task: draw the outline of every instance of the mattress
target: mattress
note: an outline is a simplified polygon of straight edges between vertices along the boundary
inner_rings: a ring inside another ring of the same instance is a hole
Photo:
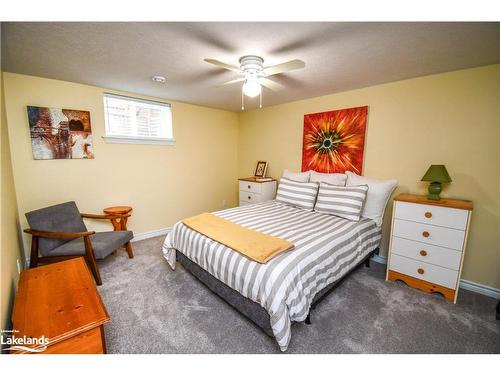
[[[339,279],[359,263],[365,256],[378,247],[381,237],[381,229],[370,218],[355,222],[334,216],[307,211],[274,201],[213,212],[218,216],[248,228],[293,242],[296,246],[293,250],[280,254],[265,264],[254,262],[235,251],[187,227],[181,222],[176,223],[166,238],[163,245],[163,253],[170,266],[175,269],[176,251],[180,251],[187,257],[220,281],[261,306],[268,312],[273,333],[281,351],[287,350],[291,337],[291,322],[305,320],[315,295],[326,286]]]

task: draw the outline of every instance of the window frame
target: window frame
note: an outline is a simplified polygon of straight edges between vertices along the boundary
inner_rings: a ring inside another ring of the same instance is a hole
[[[175,141],[173,131],[173,121],[172,104],[165,102],[158,101],[134,97],[106,92],[103,95],[103,105],[105,128],[105,135],[102,137],[106,143],[119,144],[142,144],[165,145],[174,145]],[[109,122],[106,101],[107,97],[112,98],[123,99],[140,103],[151,104],[167,107],[170,109],[172,138],[156,137],[128,136],[130,135],[108,135],[108,126]]]

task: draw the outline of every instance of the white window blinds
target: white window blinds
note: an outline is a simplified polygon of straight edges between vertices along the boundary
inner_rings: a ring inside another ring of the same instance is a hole
[[[104,100],[106,135],[107,138],[127,140],[146,140],[173,141],[172,122],[172,114],[170,104],[151,101],[110,94],[104,94]]]

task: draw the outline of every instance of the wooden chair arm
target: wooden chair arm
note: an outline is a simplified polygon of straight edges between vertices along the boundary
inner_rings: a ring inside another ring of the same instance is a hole
[[[95,234],[95,231],[79,232],[59,232],[47,231],[43,231],[32,229],[24,229],[24,232],[31,235],[35,237],[49,238],[66,239],[72,239],[89,236]]]
[[[112,215],[108,214],[92,214],[82,213],[80,214],[82,218],[97,219],[107,219],[105,220],[118,219],[127,218],[131,216],[131,214],[116,214]]]

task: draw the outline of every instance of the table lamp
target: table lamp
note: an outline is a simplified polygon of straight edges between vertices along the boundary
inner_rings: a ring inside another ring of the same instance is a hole
[[[444,165],[431,165],[425,174],[420,181],[427,181],[431,183],[428,188],[429,194],[427,198],[431,200],[440,200],[440,195],[442,188],[442,183],[447,182],[447,183],[452,181]]]

